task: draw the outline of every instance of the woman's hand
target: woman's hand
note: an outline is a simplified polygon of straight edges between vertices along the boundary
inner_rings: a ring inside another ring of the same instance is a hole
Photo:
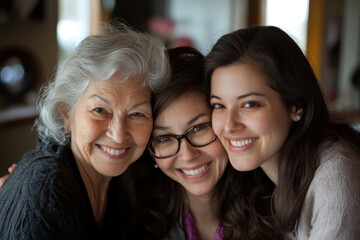
[[[17,165],[18,164],[12,164],[8,169],[9,174],[7,174],[0,178],[0,189],[1,189],[4,183],[13,172]]]

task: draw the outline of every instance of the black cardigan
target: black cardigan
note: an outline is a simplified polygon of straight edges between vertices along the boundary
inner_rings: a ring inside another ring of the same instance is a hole
[[[69,146],[61,146],[54,144],[39,144],[36,149],[25,154],[13,173],[0,191],[0,240],[43,239],[50,239],[54,240],[59,239],[102,239],[100,230],[96,224],[89,199],[83,182]]]

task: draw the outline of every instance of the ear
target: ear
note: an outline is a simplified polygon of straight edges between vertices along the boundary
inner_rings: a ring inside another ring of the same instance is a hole
[[[298,106],[292,105],[290,111],[291,111],[290,115],[291,113],[291,118],[293,121],[297,121],[301,120],[301,119],[303,115],[303,110],[301,106]]]
[[[70,131],[70,110],[69,106],[64,103],[60,103],[59,109],[60,111],[61,117],[63,118],[65,125],[65,129],[66,131]]]

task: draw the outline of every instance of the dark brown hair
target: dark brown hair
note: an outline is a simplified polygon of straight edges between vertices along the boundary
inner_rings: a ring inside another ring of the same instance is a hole
[[[285,105],[290,110],[291,105],[303,109],[302,120],[292,124],[289,135],[280,152],[278,184],[274,193],[274,211],[277,224],[284,232],[292,232],[297,226],[305,196],[319,163],[318,151],[321,144],[328,141],[334,142],[342,138],[355,148],[359,149],[360,143],[359,133],[343,122],[337,122],[331,121],[321,88],[309,63],[302,51],[289,35],[277,27],[267,26],[258,26],[235,31],[220,38],[206,58],[205,69],[206,82],[210,83],[213,71],[217,68],[235,63],[249,63],[258,66],[269,77],[268,85],[274,90],[280,94]]]
[[[229,163],[224,174],[215,187],[213,198],[218,207],[217,212],[220,223],[224,228],[225,235],[223,239],[276,239],[277,236],[268,218],[270,215],[270,197],[273,190],[273,184],[261,170],[243,173],[234,170]],[[144,186],[151,183],[151,191],[148,191],[146,196],[140,197],[140,204],[144,214],[140,217],[143,219],[142,225],[145,226],[147,233],[145,239],[157,239],[165,237],[173,226],[175,226],[182,214],[184,189],[181,185],[167,176],[159,169],[155,169],[152,165],[153,161],[148,166],[151,172],[148,177],[152,179],[148,181],[144,180]],[[204,70],[204,57],[198,50],[188,47],[180,47],[168,50],[168,52],[172,74],[171,80],[168,86],[158,93],[153,96],[153,113],[154,119],[167,107],[173,102],[183,95],[190,92],[197,92],[204,96],[204,101],[208,101],[209,90],[203,76]],[[145,190],[139,193],[144,194]]]

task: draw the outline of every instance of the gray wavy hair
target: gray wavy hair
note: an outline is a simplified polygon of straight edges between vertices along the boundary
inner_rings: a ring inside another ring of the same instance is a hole
[[[38,100],[37,106],[39,113],[39,118],[36,123],[38,134],[41,140],[46,142],[52,139],[62,145],[66,143],[66,132],[65,125],[60,113],[60,104],[63,103],[67,105],[72,112],[84,91],[92,81],[105,81],[118,72],[127,80],[129,76],[143,76],[143,86],[147,86],[154,92],[159,91],[166,83],[169,79],[170,75],[170,69],[164,42],[161,38],[153,34],[140,32],[133,29],[121,23],[113,23],[103,25],[103,32],[98,35],[93,35],[84,39],[70,56],[59,64],[54,78],[46,85],[42,87]]]

